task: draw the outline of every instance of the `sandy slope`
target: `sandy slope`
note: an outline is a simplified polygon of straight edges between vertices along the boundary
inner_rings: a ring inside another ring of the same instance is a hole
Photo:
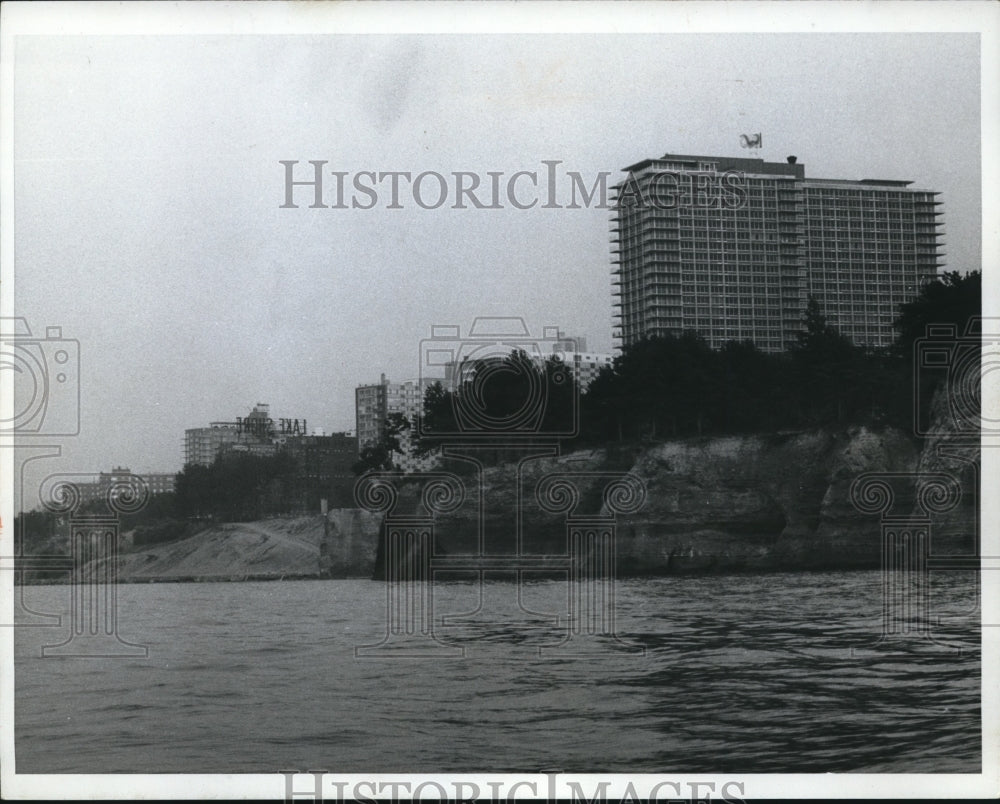
[[[221,524],[183,540],[138,548],[120,555],[118,580],[122,582],[157,580],[240,580],[248,578],[279,578],[283,576],[315,576],[318,572],[319,546],[324,532],[322,516],[273,519],[250,523]]]

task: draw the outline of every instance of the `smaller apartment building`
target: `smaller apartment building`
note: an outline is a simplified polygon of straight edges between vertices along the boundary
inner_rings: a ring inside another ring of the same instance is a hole
[[[133,473],[128,467],[115,467],[109,472],[101,472],[97,474],[97,479],[89,482],[75,482],[76,489],[80,496],[80,500],[85,503],[97,500],[106,500],[111,490],[120,484],[122,489],[126,488],[126,484],[131,485],[133,477],[138,477],[142,479],[150,496],[171,493],[175,490],[176,475],[172,473]]]
[[[427,389],[439,382],[447,389],[453,390],[461,371],[458,363],[452,361],[443,365],[444,377],[429,377],[397,383],[391,381],[382,373],[379,382],[356,387],[356,425],[358,454],[367,446],[378,443],[385,435],[387,417],[393,414],[401,414],[413,425],[423,411],[423,402]],[[586,351],[586,340],[581,338],[567,339],[560,335],[560,339],[552,343],[552,353],[535,356],[539,361],[555,356],[569,368],[577,382],[582,393],[604,368],[613,364],[613,355]],[[398,436],[404,453],[395,456],[394,463],[405,472],[428,471],[435,465],[437,458],[433,453],[419,458],[410,454],[412,446],[412,430]]]
[[[333,508],[353,505],[353,465],[357,455],[357,438],[347,433],[323,434],[319,432],[308,433],[305,419],[273,419],[267,404],[258,402],[248,415],[233,421],[212,422],[208,427],[192,428],[185,431],[185,464],[210,466],[220,457],[247,455],[267,457],[282,453],[291,457],[295,466],[294,499],[290,501],[297,511],[317,511],[323,498]]]
[[[378,383],[356,387],[356,427],[358,450],[376,443],[385,435],[385,421],[390,414],[402,414],[412,423],[422,413],[424,394],[427,388],[434,384],[434,380],[410,381],[399,383],[390,382],[383,372]]]
[[[417,381],[410,380],[399,383],[390,382],[383,372],[378,383],[356,387],[356,426],[358,455],[366,447],[378,443],[385,434],[387,418],[392,414],[401,414],[413,425],[422,412],[424,395],[427,389],[436,381],[428,378]],[[411,432],[403,432],[399,438],[404,453],[396,455],[394,461],[404,472],[425,471],[432,468],[437,458],[431,454],[420,458],[410,455],[412,445]]]

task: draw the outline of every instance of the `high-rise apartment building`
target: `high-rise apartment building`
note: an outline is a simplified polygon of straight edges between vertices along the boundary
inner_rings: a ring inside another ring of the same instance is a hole
[[[184,444],[184,462],[186,466],[192,464],[210,466],[222,450],[239,442],[239,434],[235,422],[213,422],[207,427],[185,429]]]
[[[754,159],[669,154],[625,167],[627,177],[617,185],[611,239],[619,339],[625,347],[645,337],[694,330],[716,348],[731,340],[753,340],[763,351],[784,351],[797,340],[809,294],[816,298],[829,322],[860,345],[887,346],[893,338],[892,324],[900,304],[915,297],[921,285],[935,277],[939,266],[939,203],[934,192],[912,188],[907,181],[806,179],[804,166],[791,157],[783,164]]]
[[[267,456],[274,454],[291,440],[309,435],[306,419],[271,418],[270,407],[267,403],[258,402],[248,415],[239,417],[232,421],[219,421],[210,423],[208,427],[190,428],[185,431],[184,447],[185,451],[185,465],[194,464],[209,466],[222,454],[233,452],[245,453]],[[313,431],[312,436],[321,437],[323,432]]]
[[[265,403],[257,403],[249,415],[236,421],[223,421],[211,422],[208,427],[192,428],[185,430],[184,448],[185,454],[184,464],[211,465],[221,453],[238,447],[242,451],[264,454],[271,454],[273,450],[269,436],[270,419],[269,406]]]
[[[386,418],[393,413],[403,414],[412,425],[423,410],[423,400],[426,389],[433,381],[408,381],[400,383],[390,382],[383,373],[378,383],[356,387],[356,431],[359,450],[376,443],[385,433]]]
[[[403,453],[394,456],[396,465],[405,472],[422,471],[431,468],[437,456],[416,456],[412,454],[413,442],[413,426],[423,411],[423,402],[426,389],[435,381],[425,378],[419,381],[392,382],[382,373],[379,383],[356,387],[356,421],[357,447],[359,454],[365,447],[377,443],[385,434],[387,417],[391,414],[402,414],[411,425],[411,430],[399,434],[399,440]]]
[[[916,298],[923,284],[934,279],[942,263],[938,228],[943,224],[937,192],[909,188],[911,182],[866,180],[858,181],[814,179],[803,182],[804,241],[802,251],[807,295],[815,297],[830,323],[859,345],[887,346],[893,338],[892,322],[898,317],[900,305]]]

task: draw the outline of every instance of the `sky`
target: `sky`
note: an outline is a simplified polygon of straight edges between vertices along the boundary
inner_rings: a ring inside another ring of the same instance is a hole
[[[284,160],[298,160],[296,178],[311,177],[310,159],[352,176],[362,171],[502,172],[545,171],[544,159],[591,182],[604,170],[617,182],[623,167],[666,152],[760,157],[777,162],[794,153],[810,178],[901,179],[943,193],[947,268],[980,268],[981,228],[980,55],[977,34],[583,34],[25,36],[16,38],[13,93],[15,308],[37,336],[53,325],[80,344],[80,434],[64,441],[59,469],[85,472],[125,465],[136,471],[176,471],[182,467],[184,429],[245,415],[256,402],[268,402],[274,417],[302,418],[327,432],[354,429],[354,389],[358,384],[418,377],[421,345],[436,324],[459,325],[464,334],[477,316],[522,316],[533,335],[548,325],[586,339],[592,352],[612,349],[608,209],[578,209],[422,209],[404,189],[402,209],[389,209],[385,183],[374,209],[312,209],[310,188],[294,190],[298,209],[285,208]],[[740,148],[739,135],[761,132],[764,146],[757,155]]]

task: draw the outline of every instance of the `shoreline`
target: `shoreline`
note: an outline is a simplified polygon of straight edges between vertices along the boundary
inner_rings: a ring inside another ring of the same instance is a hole
[[[843,563],[794,567],[784,566],[739,568],[731,566],[718,569],[692,568],[671,572],[627,573],[615,576],[615,582],[675,578],[742,576],[755,575],[805,575],[828,572],[881,572],[881,566]],[[173,576],[157,578],[133,578],[116,581],[116,586],[191,583],[220,583],[363,580],[383,584],[388,582],[382,579],[359,575],[325,577],[319,574],[292,573],[273,574],[218,576]],[[565,575],[532,573],[533,578],[517,580],[497,576],[516,572],[512,570],[508,573],[494,572],[492,577],[484,579],[496,583],[529,583],[553,581],[569,582]],[[73,581],[60,579],[33,579],[29,581],[15,581],[14,588],[42,586],[73,586]],[[434,584],[472,584],[472,579],[434,579]]]

